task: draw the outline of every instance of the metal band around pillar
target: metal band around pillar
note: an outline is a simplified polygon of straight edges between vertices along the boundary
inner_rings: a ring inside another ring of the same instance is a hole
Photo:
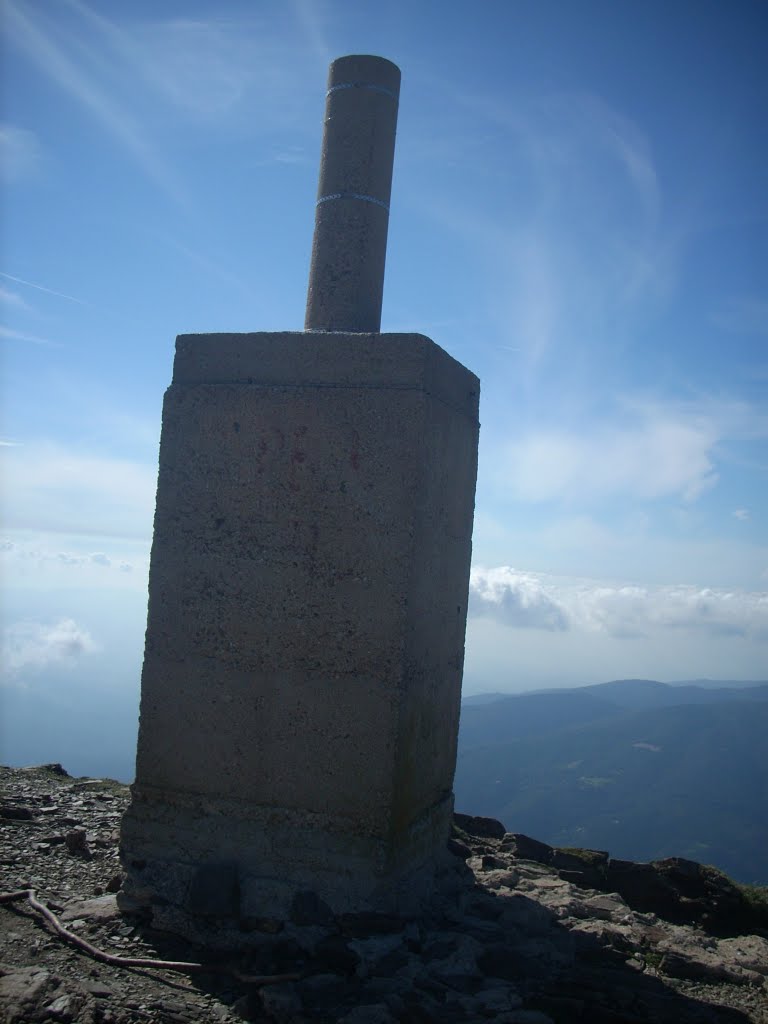
[[[363,194],[348,192],[340,192],[327,195],[319,198],[316,204],[318,206],[326,202],[343,199],[352,199],[371,203],[381,207],[389,213],[390,208],[388,204],[381,200],[372,196]]]
[[[374,83],[362,82],[347,82],[336,84],[327,90],[326,97],[337,91],[352,88],[361,88],[380,93],[388,96],[398,101],[398,95],[391,90],[383,86]]]

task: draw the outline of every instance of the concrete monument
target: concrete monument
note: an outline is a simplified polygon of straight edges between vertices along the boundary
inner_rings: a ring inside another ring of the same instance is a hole
[[[450,824],[462,671],[477,452],[479,381],[433,342],[420,334],[379,334],[379,327],[399,81],[399,69],[382,58],[351,55],[331,64],[305,332],[180,336],[163,415],[136,776],[121,835],[125,902],[151,907],[156,925],[211,942],[267,919],[295,918],[307,901],[335,913],[371,910],[415,914],[428,898]]]

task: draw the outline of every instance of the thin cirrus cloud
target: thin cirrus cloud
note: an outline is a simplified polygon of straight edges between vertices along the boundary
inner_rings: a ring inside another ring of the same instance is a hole
[[[324,32],[324,27],[322,17],[323,7],[312,0],[292,0],[291,4],[296,22],[315,58],[323,67],[329,63],[332,58],[330,46]]]
[[[486,162],[493,168],[509,166],[509,151],[514,154],[509,180],[478,180],[472,200],[457,201],[455,194],[436,189],[419,203],[419,209],[473,248],[475,261],[487,268],[488,313],[498,333],[523,349],[522,364],[528,378],[541,373],[572,350],[583,351],[582,337],[589,336],[595,349],[603,342],[615,345],[622,325],[643,316],[669,293],[675,282],[684,231],[666,212],[651,145],[640,128],[600,96],[583,93],[521,95],[502,105],[495,98],[480,94],[454,96],[457,108],[469,111],[495,143],[497,158]],[[488,197],[488,203],[477,202],[478,194]]]
[[[545,430],[533,432],[507,444],[497,471],[499,481],[518,499],[531,502],[558,500],[591,500],[617,495],[649,500],[670,497],[691,501],[715,485],[717,478],[713,450],[721,435],[715,423],[707,419],[659,409],[650,409],[635,423],[599,424],[589,431]]]
[[[60,343],[54,342],[49,339],[34,335],[1,325],[0,326],[0,337],[10,341],[18,341],[37,345],[55,347],[60,347]]]
[[[48,18],[44,9],[25,7],[13,0],[6,0],[6,27],[9,40],[27,54],[37,67],[99,123],[105,135],[121,146],[164,192],[181,205],[190,206],[186,185],[170,161],[164,141],[181,115],[205,122],[212,127],[233,126],[239,131],[268,131],[284,136],[288,124],[295,140],[296,126],[303,123],[302,75],[312,73],[304,54],[309,51],[316,56],[326,48],[317,14],[299,0],[285,10],[300,30],[300,43],[276,31],[274,21],[251,10],[245,18],[180,17],[148,20],[134,15],[126,21],[112,20],[79,0],[62,0],[70,18]],[[262,102],[265,96],[280,96],[280,104]],[[255,121],[252,114],[255,105],[260,115]]]
[[[82,37],[67,38],[59,26],[55,29],[46,23],[39,7],[32,16],[29,7],[24,12],[17,3],[8,0],[4,9],[7,37],[27,54],[41,72],[51,78],[58,88],[67,93],[97,120],[106,133],[127,150],[148,176],[176,201],[184,201],[184,190],[180,181],[162,156],[158,146],[146,136],[136,116],[110,94],[102,62],[104,56],[97,49],[89,47]]]
[[[507,566],[491,568],[475,568],[471,574],[470,615],[495,619],[506,626],[557,632],[568,631],[605,634],[616,639],[641,638],[659,631],[687,631],[721,637],[746,637],[768,643],[768,593],[672,585],[664,586],[613,585],[591,580],[565,580],[556,577],[519,571]]]
[[[0,285],[0,302],[14,309],[28,311],[30,308],[27,302],[16,292],[6,287]]]
[[[204,116],[221,114],[239,101],[246,91],[255,71],[246,59],[248,43],[241,33],[228,31],[226,22],[208,21],[197,18],[182,18],[153,22],[150,27],[139,23],[129,31],[77,0],[64,0],[67,7],[76,14],[83,29],[91,33],[99,48],[109,51],[134,77],[138,77],[175,105]]]
[[[768,301],[750,297],[740,297],[731,299],[719,309],[712,313],[710,318],[715,325],[730,333],[741,334],[768,334]]]
[[[36,621],[19,621],[6,627],[3,634],[3,663],[7,671],[13,675],[26,670],[44,669],[56,665],[73,666],[80,657],[97,649],[89,631],[79,625],[72,618],[61,618],[55,622],[46,624]]]
[[[42,149],[35,133],[6,122],[0,124],[0,179],[5,186],[28,180],[36,175],[40,168],[42,157]]]
[[[299,96],[296,83],[307,63],[302,57],[302,49],[321,57],[325,65],[328,48],[323,38],[321,21],[314,6],[295,0],[285,8],[300,30],[300,38],[281,36],[275,30],[275,18],[262,16],[256,7],[241,18],[189,16],[148,20],[134,18],[126,24],[111,20],[79,0],[63,0],[79,20],[81,35],[91,36],[91,54],[108,52],[121,71],[149,89],[155,99],[160,99],[187,116],[220,124],[233,115],[252,130],[254,101],[257,96],[260,126],[282,126],[291,108],[291,98]],[[263,104],[264,96],[280,95],[281,104]]]
[[[156,466],[149,463],[83,452],[50,442],[30,442],[18,448],[3,449],[4,472],[6,491],[4,500],[6,524],[11,528],[98,534],[106,536],[143,537],[150,534],[156,482]]]
[[[35,290],[82,305],[89,305],[81,299],[75,297],[52,289],[48,287],[0,271],[0,277],[5,279]],[[14,293],[9,294],[16,296],[9,301],[21,308],[27,309],[29,308],[25,301],[19,296]],[[7,289],[2,290],[7,293]]]

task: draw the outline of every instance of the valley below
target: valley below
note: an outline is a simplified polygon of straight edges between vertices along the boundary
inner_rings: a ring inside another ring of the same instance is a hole
[[[623,680],[573,689],[469,698],[463,703],[455,789],[457,810],[498,818],[511,831],[528,834],[554,846],[583,847],[609,851],[612,857],[646,861],[675,856],[713,865],[743,883],[768,885],[768,683],[745,686],[669,685],[650,680]]]

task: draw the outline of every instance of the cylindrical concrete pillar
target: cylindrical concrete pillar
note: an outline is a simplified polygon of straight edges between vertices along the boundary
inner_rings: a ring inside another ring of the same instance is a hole
[[[354,55],[339,58],[330,65],[305,325],[306,330],[374,333],[380,331],[386,247],[400,81],[400,71],[392,62],[376,56]]]

